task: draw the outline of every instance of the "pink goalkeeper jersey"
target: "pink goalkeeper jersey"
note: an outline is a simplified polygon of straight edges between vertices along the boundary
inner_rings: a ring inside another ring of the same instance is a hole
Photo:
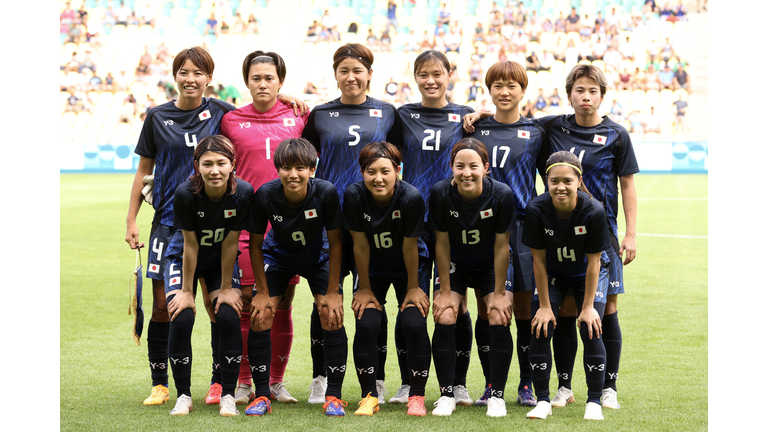
[[[235,148],[237,157],[236,164],[236,172],[238,176],[248,182],[255,191],[263,184],[278,177],[273,158],[275,150],[282,141],[289,138],[297,138],[301,136],[309,116],[309,111],[305,117],[296,117],[291,106],[278,101],[269,111],[263,113],[256,110],[253,103],[228,113],[222,119],[220,132],[232,142]],[[241,241],[249,238],[247,231],[243,230],[240,236]]]

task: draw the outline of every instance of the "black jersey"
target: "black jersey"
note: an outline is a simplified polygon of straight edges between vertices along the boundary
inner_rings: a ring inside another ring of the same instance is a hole
[[[548,154],[542,150],[542,145],[546,136],[543,127],[529,119],[521,116],[518,122],[510,124],[500,123],[492,115],[475,124],[475,130],[474,137],[484,143],[488,151],[489,157],[491,178],[506,184],[512,189],[515,198],[516,212],[520,218],[525,214],[525,207],[532,198],[536,196],[536,169],[543,175]]]
[[[343,204],[343,193],[349,185],[362,179],[358,159],[360,150],[370,142],[391,141],[396,119],[395,107],[391,104],[371,97],[366,97],[366,101],[359,105],[342,104],[339,98],[317,106],[312,110],[302,135],[314,145],[319,154],[319,161],[315,177],[329,181],[336,187],[340,203]]]
[[[222,242],[231,231],[240,231],[246,229],[250,216],[254,191],[250,184],[241,179],[237,179],[237,187],[233,195],[228,188],[221,200],[215,202],[210,200],[203,189],[198,195],[194,193],[191,180],[184,182],[175,191],[173,203],[173,225],[177,230],[169,243],[166,253],[166,257],[182,257],[184,241],[182,230],[195,232],[199,244],[198,257],[198,263],[220,263],[221,247]]]
[[[349,186],[345,192],[345,199],[343,209],[345,230],[366,233],[370,247],[369,274],[384,276],[407,276],[402,248],[404,238],[421,237],[424,233],[424,201],[416,188],[404,181],[397,181],[392,199],[388,205],[379,207],[362,180]],[[417,240],[420,254],[427,257],[426,248],[421,240]]]
[[[401,106],[397,111],[398,120],[398,130],[393,144],[402,148],[403,156],[403,171],[402,178],[418,189],[425,201],[425,207],[429,202],[429,197],[432,186],[439,181],[452,176],[450,165],[450,159],[453,145],[464,137],[466,133],[463,129],[463,118],[466,114],[474,112],[473,108],[449,102],[444,108],[431,108],[425,107],[420,103],[412,103]],[[427,221],[429,209],[427,207],[425,217]]]
[[[185,111],[176,107],[173,100],[153,108],[148,111],[135,151],[138,155],[155,160],[153,195],[153,206],[158,213],[154,218],[160,218],[160,223],[169,226],[173,225],[173,196],[178,186],[185,181],[194,173],[193,156],[195,148],[200,140],[207,136],[219,134],[221,121],[225,114],[235,109],[233,105],[213,98],[203,98],[200,106],[193,110]]]
[[[532,249],[546,250],[546,264],[548,276],[560,278],[567,281],[576,281],[585,279],[587,266],[587,254],[598,253],[607,249],[610,245],[607,220],[603,206],[598,200],[589,198],[586,193],[579,191],[577,206],[568,218],[562,219],[556,214],[551,195],[547,193],[534,198],[529,204],[526,211],[522,242]]]
[[[580,127],[575,120],[575,115],[548,116],[535,120],[544,126],[549,142],[548,155],[563,150],[572,152],[578,156],[583,168],[583,181],[590,193],[605,204],[611,230],[615,235],[618,231],[617,221],[618,207],[618,177],[636,173],[639,169],[630,137],[625,128],[611,120],[606,115],[601,123],[593,127]]]
[[[265,183],[257,190],[254,201],[253,214],[248,231],[263,236],[267,229],[267,224],[271,222],[271,229],[264,240],[263,248],[265,264],[288,268],[309,268],[324,264],[329,260],[327,231],[342,228],[342,216],[336,189],[331,183],[321,179],[309,178],[306,198],[298,207],[292,207],[286,202],[281,181],[277,179]]]
[[[465,202],[460,195],[456,186],[451,184],[452,177],[436,183],[431,190],[430,201],[429,226],[436,231],[449,233],[451,262],[473,269],[485,269],[494,267],[495,234],[510,232],[515,224],[514,209],[514,197],[510,188],[505,184],[486,177],[483,181],[483,187],[480,197],[472,203]]]

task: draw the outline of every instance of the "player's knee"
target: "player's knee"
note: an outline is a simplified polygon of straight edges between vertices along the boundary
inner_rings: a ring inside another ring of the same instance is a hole
[[[444,325],[451,325],[456,323],[456,317],[453,309],[447,309],[441,313],[441,314],[438,318],[437,323]],[[458,313],[461,314],[461,312]]]
[[[398,315],[398,322],[404,332],[408,333],[415,334],[427,331],[427,325],[426,318],[422,316],[416,307],[406,307],[405,310]]]
[[[531,291],[525,292],[518,292],[514,294],[512,305],[514,315],[516,319],[522,320],[531,319]]]

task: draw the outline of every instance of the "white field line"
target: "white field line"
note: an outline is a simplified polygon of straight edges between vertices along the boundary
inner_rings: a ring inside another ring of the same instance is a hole
[[[637,201],[704,201],[708,200],[708,197],[657,197],[653,198],[649,197],[645,198],[639,197]]]
[[[701,239],[708,239],[708,236],[692,235],[687,235],[665,234],[641,233],[637,233],[636,236],[651,237],[677,238]],[[622,236],[626,233],[620,232],[619,234]]]

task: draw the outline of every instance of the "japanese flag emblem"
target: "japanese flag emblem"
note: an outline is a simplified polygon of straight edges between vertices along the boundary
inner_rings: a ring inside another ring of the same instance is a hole
[[[493,212],[491,208],[488,209],[484,210],[483,209],[480,213],[481,219],[483,219],[488,218],[493,216]]]
[[[394,210],[392,214],[392,219],[401,218],[401,214],[400,210]]]
[[[181,281],[181,277],[174,277],[170,279],[169,284],[170,285],[176,285],[180,284]]]
[[[317,212],[316,208],[314,209],[306,210],[304,211],[305,217],[305,219],[317,218]]]
[[[206,108],[206,110],[202,112],[199,114],[199,118],[201,121],[208,120],[211,116],[210,112]]]
[[[148,268],[148,272],[157,273],[159,272],[159,265],[157,264],[149,264]]]
[[[604,136],[598,135],[596,134],[594,137],[593,141],[594,143],[603,144],[603,145],[606,144],[607,140],[608,139]]]
[[[525,130],[518,130],[518,138],[529,139],[530,139],[530,132]]]
[[[295,120],[292,118],[284,118],[283,121],[284,126],[291,127],[295,126]]]
[[[224,217],[227,218],[235,217],[236,215],[236,209],[232,209],[226,210],[225,208],[224,213]]]
[[[575,235],[583,235],[587,233],[587,231],[585,226],[575,226],[574,228],[575,232]]]
[[[370,117],[376,117],[381,118],[382,116],[382,111],[378,109],[370,109],[369,112]]]
[[[448,117],[449,122],[460,122],[460,116],[457,114],[449,114]]]

